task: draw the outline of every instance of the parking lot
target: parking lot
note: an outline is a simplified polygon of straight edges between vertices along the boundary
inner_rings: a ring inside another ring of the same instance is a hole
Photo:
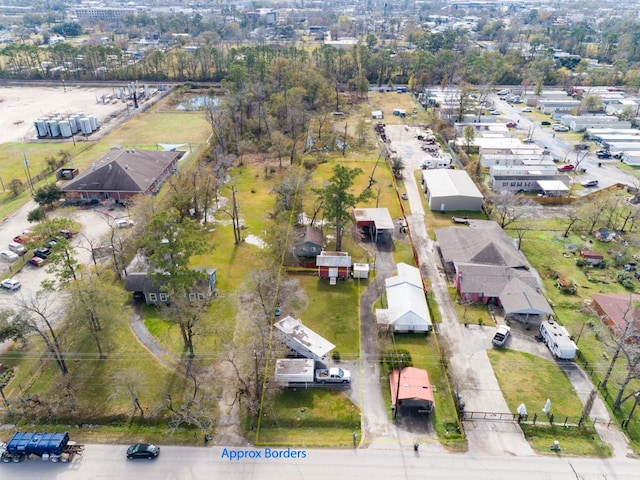
[[[71,242],[77,253],[76,257],[81,264],[89,264],[91,260],[91,244],[95,244],[108,233],[112,225],[118,219],[126,219],[127,212],[123,209],[116,209],[112,210],[98,206],[90,209],[61,209],[49,215],[54,216],[65,216],[81,224],[81,230],[74,235]],[[51,278],[51,274],[47,273],[46,262],[41,268],[27,263],[19,270],[15,272],[15,264],[4,262],[0,264],[0,270],[3,274],[10,273],[10,277],[22,283],[21,289],[14,291],[3,289],[0,293],[0,308],[12,308],[23,298],[28,298],[41,289],[41,285],[44,280]],[[32,226],[27,220],[28,212],[36,208],[35,202],[29,202],[9,218],[4,221],[0,227],[0,250],[6,250],[13,238]],[[31,257],[33,251],[27,251],[26,256]]]

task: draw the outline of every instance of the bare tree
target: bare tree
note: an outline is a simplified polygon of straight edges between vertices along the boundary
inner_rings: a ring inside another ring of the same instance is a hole
[[[126,310],[122,304],[121,290],[112,282],[108,275],[99,276],[96,270],[84,269],[76,280],[70,282],[65,285],[65,291],[69,293],[66,315],[69,320],[77,321],[86,327],[95,342],[100,360],[106,359],[106,354],[103,347],[103,325],[115,320],[124,313],[126,314]]]
[[[492,208],[491,212],[492,216],[496,218],[501,227],[503,228],[515,222],[526,214],[526,208],[536,205],[533,201],[526,199],[520,199],[510,191],[506,190],[490,197]]]
[[[634,312],[636,309],[634,306],[633,297],[629,296],[629,302],[628,302],[622,317],[623,323],[620,327],[614,326],[610,341],[614,346],[613,355],[603,379],[600,385],[603,389],[607,388],[611,375],[620,355],[623,355],[629,341],[632,335],[636,335],[634,320]]]
[[[166,407],[172,415],[169,422],[172,429],[177,429],[184,425],[198,428],[202,431],[208,431],[213,427],[215,419],[213,413],[215,410],[212,397],[203,387],[205,378],[204,371],[195,364],[193,360],[189,359],[181,363],[184,370],[184,376],[190,385],[190,390],[186,385],[183,391],[184,396],[179,399],[174,398],[171,393],[166,392]]]
[[[203,320],[209,307],[209,302],[205,300],[200,300],[192,297],[197,294],[193,291],[191,300],[187,295],[176,294],[172,295],[170,304],[159,307],[161,317],[179,327],[181,336],[183,341],[183,347],[189,358],[195,357],[195,345],[194,341],[196,336],[202,333],[204,327]]]
[[[54,322],[58,321],[60,311],[58,306],[54,304],[54,298],[59,299],[61,293],[51,290],[41,290],[30,297],[19,299],[18,306],[20,315],[17,317],[18,325],[27,333],[32,332],[37,334],[43,341],[50,355],[55,361],[63,376],[66,376],[69,372],[66,362],[66,355],[63,348],[61,340],[54,327]]]
[[[575,208],[569,208],[566,212],[564,219],[565,224],[566,222],[566,228],[563,234],[564,237],[567,238],[571,230],[577,223],[581,221],[583,215]]]

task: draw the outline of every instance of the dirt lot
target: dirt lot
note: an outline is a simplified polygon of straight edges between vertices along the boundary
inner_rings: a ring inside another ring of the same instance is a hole
[[[97,88],[82,88],[74,86],[59,87],[1,86],[0,91],[0,144],[8,142],[36,140],[36,132],[34,123],[37,119],[52,113],[59,113],[63,115],[79,113],[96,116],[101,126],[109,117],[127,109],[126,104],[120,101],[116,103],[102,103],[102,96],[115,93],[111,87]]]

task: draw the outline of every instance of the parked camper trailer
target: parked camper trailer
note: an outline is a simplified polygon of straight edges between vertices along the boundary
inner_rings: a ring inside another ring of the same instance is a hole
[[[553,320],[542,321],[539,329],[541,338],[555,357],[561,359],[570,360],[574,358],[578,350],[577,346],[570,336],[566,329]]]

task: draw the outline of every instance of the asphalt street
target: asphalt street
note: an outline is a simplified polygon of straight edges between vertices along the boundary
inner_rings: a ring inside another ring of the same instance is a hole
[[[0,474],[5,478],[17,477],[23,480],[39,480],[53,478],[57,480],[98,480],[107,479],[130,480],[200,480],[220,478],[227,480],[322,480],[330,479],[415,480],[429,478],[441,480],[499,480],[516,478],[520,480],[576,480],[634,480],[638,478],[638,461],[627,459],[598,459],[565,457],[561,454],[540,457],[490,456],[467,454],[434,454],[421,451],[416,452],[409,446],[391,451],[374,448],[334,450],[295,449],[299,458],[282,458],[287,449],[246,448],[233,450],[235,455],[241,452],[255,456],[259,453],[260,458],[229,459],[233,449],[222,447],[204,448],[170,447],[161,446],[161,455],[155,460],[125,460],[126,446],[87,445],[83,456],[68,464],[54,464],[33,458],[22,463],[0,464]]]

